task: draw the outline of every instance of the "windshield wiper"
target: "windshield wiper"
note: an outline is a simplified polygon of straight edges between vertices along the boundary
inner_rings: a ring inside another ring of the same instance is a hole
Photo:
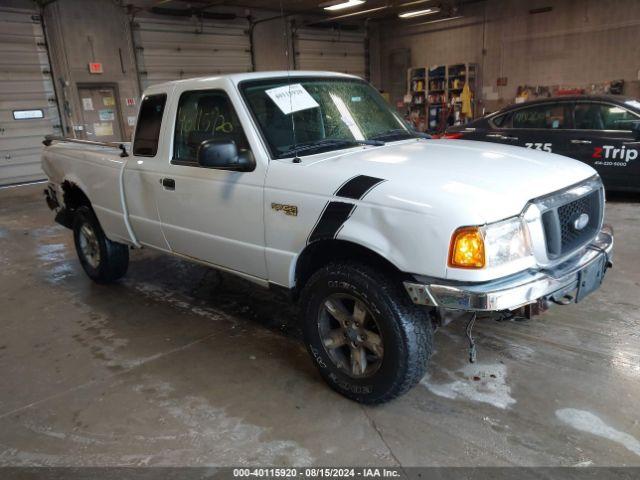
[[[386,143],[383,141],[374,139],[368,140],[346,139],[324,139],[311,142],[307,142],[299,144],[279,154],[279,158],[284,158],[290,155],[296,155],[305,152],[309,152],[315,150],[329,149],[331,148],[352,145],[362,145],[381,146]]]
[[[387,140],[397,138],[432,138],[428,135],[420,132],[399,128],[396,128],[379,133],[370,137],[373,139],[385,139]]]

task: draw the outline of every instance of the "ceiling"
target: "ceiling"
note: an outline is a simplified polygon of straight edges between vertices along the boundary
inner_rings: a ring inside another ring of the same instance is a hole
[[[465,3],[477,2],[482,0],[366,0],[363,4],[337,11],[329,12],[318,6],[327,0],[132,0],[128,2],[125,0],[124,4],[128,3],[135,7],[147,10],[156,9],[175,10],[212,13],[231,8],[239,8],[268,10],[278,14],[282,11],[286,14],[304,14],[319,15],[328,19],[345,20],[360,20],[369,19],[380,20],[397,18],[397,13],[413,10],[418,10],[433,7],[439,7],[442,12],[428,17],[432,20],[456,15],[461,5]],[[420,20],[424,21],[424,17],[418,17]]]

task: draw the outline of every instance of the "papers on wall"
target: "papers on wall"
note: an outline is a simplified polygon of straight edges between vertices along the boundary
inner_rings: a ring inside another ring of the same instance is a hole
[[[94,109],[93,105],[92,98],[82,98],[83,109],[86,111],[93,111]]]
[[[99,123],[93,123],[94,133],[97,136],[112,136],[113,134],[113,124],[110,122],[105,123],[101,122]]]
[[[100,121],[114,121],[115,119],[114,111],[111,109],[106,109],[102,110],[99,110],[99,117]]]

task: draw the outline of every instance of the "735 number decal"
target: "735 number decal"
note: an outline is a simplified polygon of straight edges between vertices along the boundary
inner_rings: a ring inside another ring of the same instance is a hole
[[[525,143],[525,147],[527,148],[539,150],[547,152],[552,152],[552,143]]]

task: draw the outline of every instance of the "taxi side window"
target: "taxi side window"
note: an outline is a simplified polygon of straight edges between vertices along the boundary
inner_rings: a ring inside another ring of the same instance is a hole
[[[516,111],[512,115],[512,128],[518,128],[545,129],[561,129],[566,128],[567,108],[565,104],[546,104],[544,105],[538,105]]]
[[[510,128],[511,126],[511,119],[512,115],[511,113],[507,113],[505,114],[499,115],[495,117],[492,119],[492,123],[498,128]]]
[[[608,106],[605,111],[604,118],[605,129],[610,130],[633,130],[640,120],[640,117],[620,107]]]
[[[249,145],[239,120],[230,100],[224,91],[216,90],[209,90],[205,91],[189,91],[182,94],[180,98],[176,120],[173,159],[174,163],[197,165],[197,151],[202,142],[212,139],[221,140],[233,140],[240,152],[248,150]]]
[[[593,103],[582,103],[576,105],[574,111],[574,124],[576,129],[605,130],[619,130],[626,131],[634,129],[634,125],[640,121],[639,117],[625,109],[614,105]]]

